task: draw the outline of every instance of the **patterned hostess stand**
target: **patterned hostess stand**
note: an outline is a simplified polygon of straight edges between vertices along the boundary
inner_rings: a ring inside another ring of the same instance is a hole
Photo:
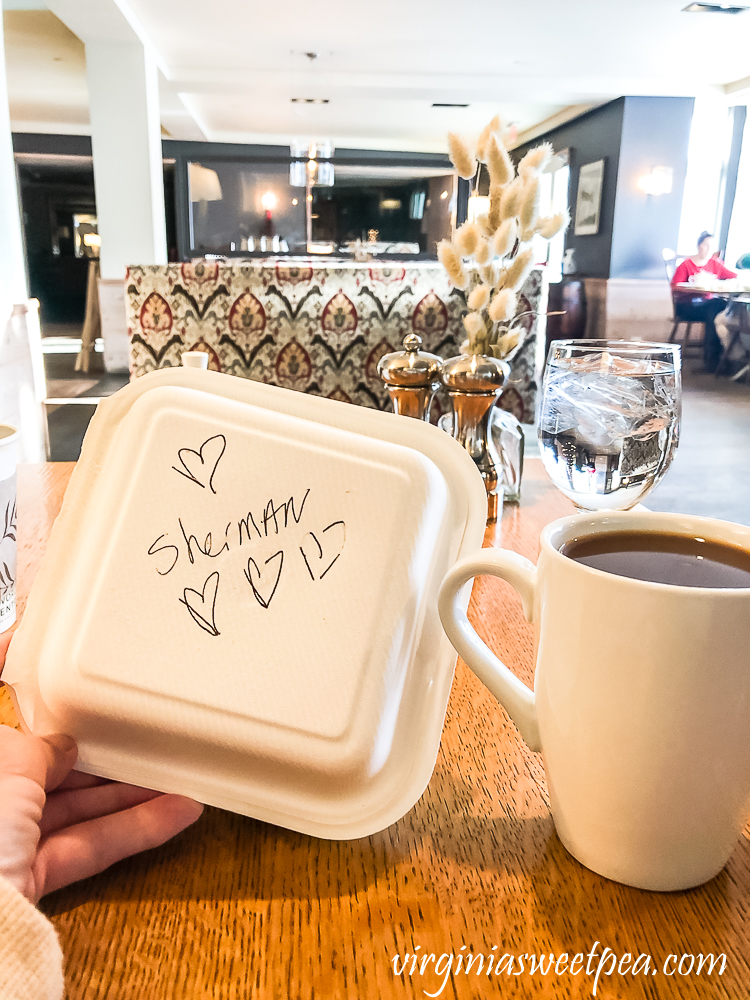
[[[461,320],[467,310],[465,293],[452,287],[442,267],[434,262],[273,261],[263,260],[221,262],[200,260],[184,264],[130,266],[126,280],[126,298],[132,378],[159,368],[179,365],[182,351],[195,350],[208,352],[210,369],[383,410],[391,407],[387,391],[376,371],[381,356],[400,349],[404,336],[413,332],[422,337],[423,349],[447,358],[458,354],[465,334]],[[501,405],[526,423],[533,423],[545,338],[545,316],[527,315],[520,320],[527,332],[525,342],[513,362],[511,379],[501,398]],[[543,269],[533,270],[519,297],[519,311],[546,312],[547,286]],[[433,421],[450,407],[447,395],[440,394],[433,405]]]

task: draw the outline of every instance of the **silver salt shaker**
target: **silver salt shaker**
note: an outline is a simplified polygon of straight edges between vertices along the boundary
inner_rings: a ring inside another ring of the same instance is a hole
[[[441,377],[442,359],[438,356],[421,350],[422,339],[414,333],[405,336],[403,343],[403,350],[382,356],[378,364],[378,373],[385,383],[389,393],[395,413],[428,421],[431,404],[435,393],[441,387]]]

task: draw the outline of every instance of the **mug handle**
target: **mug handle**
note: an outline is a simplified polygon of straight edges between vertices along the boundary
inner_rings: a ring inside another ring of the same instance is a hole
[[[447,636],[461,657],[504,707],[530,749],[536,752],[541,750],[534,692],[516,677],[483,642],[469,622],[462,605],[460,591],[466,582],[478,575],[491,575],[510,583],[521,596],[525,615],[528,621],[532,623],[537,574],[535,564],[509,550],[485,549],[458,562],[447,574],[441,585],[438,597],[438,607],[440,618]]]

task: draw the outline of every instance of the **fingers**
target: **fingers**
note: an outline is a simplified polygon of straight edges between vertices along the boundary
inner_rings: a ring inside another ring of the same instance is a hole
[[[99,817],[53,833],[43,839],[38,850],[35,877],[42,895],[100,872],[121,859],[162,844],[197,820],[203,811],[202,805],[184,797],[175,795],[160,795],[117,813]]]
[[[56,786],[74,766],[77,756],[75,741],[70,737],[57,734],[44,739],[26,734],[6,726],[0,726],[0,779],[6,776],[20,776],[30,779],[47,790]]]
[[[41,742],[47,747],[47,773],[44,787],[46,791],[56,788],[74,767],[78,754],[77,746],[73,737],[63,734],[55,734],[41,738]]]
[[[151,790],[120,783],[111,782],[106,784],[53,792],[47,799],[40,824],[41,835],[45,836],[64,827],[68,827],[127,809],[156,797],[162,793]]]
[[[85,788],[110,783],[111,779],[101,777],[76,770],[72,770],[67,776],[56,788],[52,794],[63,791],[78,788]]]

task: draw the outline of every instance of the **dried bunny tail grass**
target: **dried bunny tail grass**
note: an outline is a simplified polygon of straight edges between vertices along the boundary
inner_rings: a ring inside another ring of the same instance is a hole
[[[529,239],[534,232],[539,215],[540,189],[540,184],[537,176],[533,175],[525,179],[522,189],[521,201],[518,213],[522,240]]]
[[[504,286],[509,289],[518,290],[520,289],[528,276],[534,264],[534,248],[529,248],[519,252],[516,257],[507,269],[505,277]]]
[[[489,263],[479,268],[479,272],[483,282],[491,289],[493,289],[497,280],[498,275],[497,268],[494,263]]]
[[[454,238],[455,245],[463,256],[472,257],[476,249],[477,243],[481,236],[479,228],[476,223],[470,222],[465,222],[456,232]]]
[[[490,122],[482,131],[477,141],[476,152],[476,157],[478,161],[483,163],[486,162],[486,156],[487,146],[491,133]]]
[[[469,336],[470,344],[474,342],[480,335],[484,335],[486,331],[485,322],[482,316],[476,312],[469,312],[463,319],[463,324]]]
[[[464,140],[456,134],[448,132],[448,136],[449,156],[459,175],[464,179],[470,180],[474,177],[477,167],[476,162],[468,146]]]
[[[489,138],[486,149],[487,161],[491,184],[503,186],[509,183],[515,176],[514,167],[507,151],[500,138],[493,133]]]
[[[537,173],[541,172],[548,163],[553,155],[553,146],[549,143],[542,143],[542,144],[530,150],[522,159],[519,164],[518,169],[519,175],[526,177],[532,176]]]
[[[522,329],[516,329],[505,334],[499,338],[496,343],[492,346],[493,354],[497,359],[502,359],[508,356],[518,345],[522,336]]]
[[[515,292],[508,287],[495,293],[489,309],[489,317],[494,322],[506,322],[510,320],[514,317],[517,306],[517,298]]]
[[[482,234],[489,235],[490,233],[488,223],[488,217],[486,213],[484,213],[476,217],[475,223],[478,229],[480,238]]]
[[[504,220],[496,231],[494,237],[495,254],[501,258],[503,258],[513,250],[518,234],[518,226],[514,216]]]
[[[487,227],[486,234],[493,237],[502,220],[502,216],[501,212],[503,189],[501,186],[492,184],[490,187],[489,198],[489,209],[487,217]]]
[[[469,280],[469,276],[463,268],[460,254],[456,247],[449,240],[442,240],[437,245],[437,255],[440,262],[445,269],[451,282],[458,288],[463,289],[467,287]]]
[[[491,289],[490,284],[479,284],[470,293],[467,299],[467,304],[471,310],[479,311],[486,307],[489,301]]]
[[[488,264],[492,257],[492,247],[489,240],[482,237],[478,242],[474,257],[478,265],[483,265]]]
[[[502,122],[499,115],[496,115],[485,127],[479,137],[477,144],[477,159],[482,162],[486,162],[486,158],[487,144],[492,133],[502,131]]]
[[[512,181],[503,189],[500,214],[502,220],[513,217],[519,216],[520,205],[523,189],[523,178],[517,177]]]
[[[562,212],[555,215],[539,219],[536,228],[537,232],[545,239],[551,239],[568,226],[570,219],[567,212]]]

